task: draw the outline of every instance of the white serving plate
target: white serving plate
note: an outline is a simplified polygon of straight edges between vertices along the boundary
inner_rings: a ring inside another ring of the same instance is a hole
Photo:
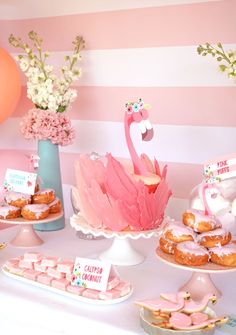
[[[35,286],[39,288],[45,289],[52,292],[56,293],[69,298],[72,298],[80,302],[83,302],[91,304],[100,305],[110,305],[120,303],[126,300],[132,295],[133,291],[132,285],[130,292],[126,295],[125,296],[114,299],[105,300],[91,299],[81,296],[65,291],[43,284],[39,283],[39,282],[28,279],[18,275],[13,274],[8,271],[6,267],[3,266],[2,269],[3,273],[9,277],[15,280],[25,283],[25,284]]]

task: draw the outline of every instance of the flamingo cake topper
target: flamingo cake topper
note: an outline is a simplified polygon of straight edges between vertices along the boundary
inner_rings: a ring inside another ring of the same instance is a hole
[[[146,154],[143,154],[139,157],[136,151],[130,135],[130,128],[133,123],[137,123],[141,132],[143,140],[151,140],[153,136],[153,129],[148,117],[147,104],[146,106],[141,99],[137,102],[130,102],[126,104],[124,123],[124,128],[127,146],[129,151],[133,167],[130,172],[119,160],[114,158],[110,152],[106,156],[106,162],[104,165],[104,159],[93,159],[88,155],[81,155],[75,165],[79,207],[82,215],[91,227],[110,229],[114,231],[131,230],[135,231],[155,229],[160,226],[164,216],[164,212],[171,192],[166,181],[167,165],[161,170],[156,159],[152,162]]]

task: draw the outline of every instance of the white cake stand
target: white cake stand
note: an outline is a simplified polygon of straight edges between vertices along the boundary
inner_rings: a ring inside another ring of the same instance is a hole
[[[22,217],[14,219],[0,219],[0,222],[3,223],[15,225],[19,225],[19,230],[17,234],[14,239],[10,242],[13,246],[20,247],[32,247],[40,245],[44,243],[42,239],[37,235],[33,227],[34,224],[45,223],[53,222],[54,221],[62,217],[63,216],[63,212],[62,212],[55,214],[51,214],[46,218],[42,220],[26,220]]]
[[[113,243],[110,248],[101,253],[98,257],[102,260],[105,260],[109,262],[114,265],[128,266],[132,265],[136,265],[141,263],[145,260],[145,256],[141,254],[134,249],[132,247],[129,240],[130,239],[136,240],[140,238],[144,238],[148,239],[159,234],[160,228],[152,230],[145,231],[131,232],[133,231],[127,232],[129,231],[116,232],[109,230],[94,228],[89,225],[80,213],[79,214],[75,214],[71,217],[70,222],[71,226],[77,231],[82,231],[85,235],[89,233],[96,237],[99,236],[103,236],[106,238],[114,238]]]
[[[206,265],[193,267],[189,266],[185,266],[175,262],[173,255],[168,254],[164,253],[159,247],[156,250],[156,254],[157,258],[171,266],[185,270],[192,271],[192,275],[188,281],[178,290],[183,291],[188,291],[193,299],[199,300],[203,298],[207,293],[211,293],[216,294],[217,297],[220,297],[222,294],[219,289],[217,289],[210,276],[211,272],[216,274],[231,272],[236,271],[236,267],[226,267],[212,263],[207,263]]]

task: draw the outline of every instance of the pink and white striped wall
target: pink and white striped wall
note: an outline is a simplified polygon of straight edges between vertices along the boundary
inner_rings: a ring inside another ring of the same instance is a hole
[[[181,199],[187,199],[193,186],[200,182],[202,177],[202,165],[205,160],[233,152],[236,145],[236,112],[235,107],[236,87],[235,83],[217,70],[217,62],[210,57],[199,57],[196,50],[197,45],[205,42],[216,43],[220,40],[226,49],[236,47],[236,0],[209,1],[197,0],[159,0],[93,1],[56,1],[54,13],[46,5],[46,1],[31,7],[24,7],[25,1],[20,1],[17,11],[0,5],[0,45],[14,54],[16,50],[8,46],[8,36],[12,33],[25,39],[29,30],[35,30],[43,37],[45,48],[50,51],[52,63],[57,67],[62,63],[64,55],[71,50],[71,42],[77,34],[82,34],[86,42],[86,48],[83,52],[81,65],[83,74],[81,80],[77,83],[78,97],[69,113],[77,132],[77,137],[73,145],[61,148],[62,175],[64,184],[74,184],[74,161],[79,153],[95,151],[101,154],[108,152],[120,157],[129,157],[125,142],[123,127],[124,104],[128,101],[140,98],[151,104],[150,119],[154,125],[155,137],[151,143],[143,144],[136,129],[131,129],[138,153],[144,151],[169,166],[168,177],[175,199],[181,204]],[[36,149],[36,142],[24,140],[19,132],[20,117],[31,107],[31,103],[26,97],[26,81],[22,75],[22,84],[23,88],[21,100],[13,116],[0,126],[0,149],[9,149],[28,152]]]

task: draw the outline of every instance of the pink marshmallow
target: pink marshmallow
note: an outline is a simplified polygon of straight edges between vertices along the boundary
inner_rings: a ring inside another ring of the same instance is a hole
[[[13,274],[23,276],[23,275],[26,270],[27,269],[20,268],[16,265],[12,265],[8,267],[8,271]]]
[[[72,282],[74,278],[74,274],[72,273],[70,274],[66,273],[66,279],[71,282]]]
[[[27,270],[26,269],[23,275],[25,278],[35,281],[37,278],[37,277],[40,273],[40,272],[30,269]]]
[[[58,257],[48,256],[50,257],[46,257],[42,259],[41,264],[43,266],[51,267],[55,267],[56,266],[58,261],[59,261],[59,258]]]
[[[47,272],[48,275],[54,278],[60,279],[65,278],[65,274],[59,271],[58,271],[56,267],[48,267]]]
[[[68,281],[65,279],[53,279],[51,283],[51,286],[58,289],[62,290],[66,290],[67,286],[70,284],[69,281]]]
[[[116,291],[117,289],[120,293],[121,298],[122,297],[126,295],[130,292],[131,288],[131,286],[130,282],[124,281],[120,281],[120,282],[115,288]]]
[[[48,268],[49,267],[41,265],[41,262],[35,262],[34,265],[34,269],[37,271],[42,272],[46,272]]]
[[[109,277],[107,286],[107,290],[110,290],[116,287],[120,282],[120,281],[119,277],[115,276],[111,277]]]
[[[43,255],[41,253],[37,252],[26,252],[24,255],[24,260],[30,261],[33,262],[37,262],[43,258]]]
[[[4,265],[5,266],[8,268],[12,266],[13,265],[14,265],[18,266],[19,264],[19,259],[15,258],[13,259],[7,260]]]
[[[38,275],[37,280],[38,282],[46,285],[51,285],[51,283],[53,279],[53,278],[49,276],[45,273],[42,273]]]
[[[66,289],[67,289],[68,292],[73,293],[78,295],[82,295],[81,294],[85,289],[84,287],[69,285],[68,285]]]
[[[101,292],[101,291],[90,289],[86,289],[82,292],[82,296],[83,296],[90,299],[99,299],[99,295]]]
[[[104,292],[100,292],[99,297],[102,300],[106,300],[115,299],[120,297],[120,291],[119,291],[115,289],[112,289]]]
[[[73,270],[74,264],[74,262],[70,260],[64,260],[66,261],[62,261],[58,262],[57,266],[57,270],[64,273],[71,274]]]
[[[27,260],[23,260],[25,259],[19,261],[19,266],[20,268],[33,269],[34,267],[32,262]]]

